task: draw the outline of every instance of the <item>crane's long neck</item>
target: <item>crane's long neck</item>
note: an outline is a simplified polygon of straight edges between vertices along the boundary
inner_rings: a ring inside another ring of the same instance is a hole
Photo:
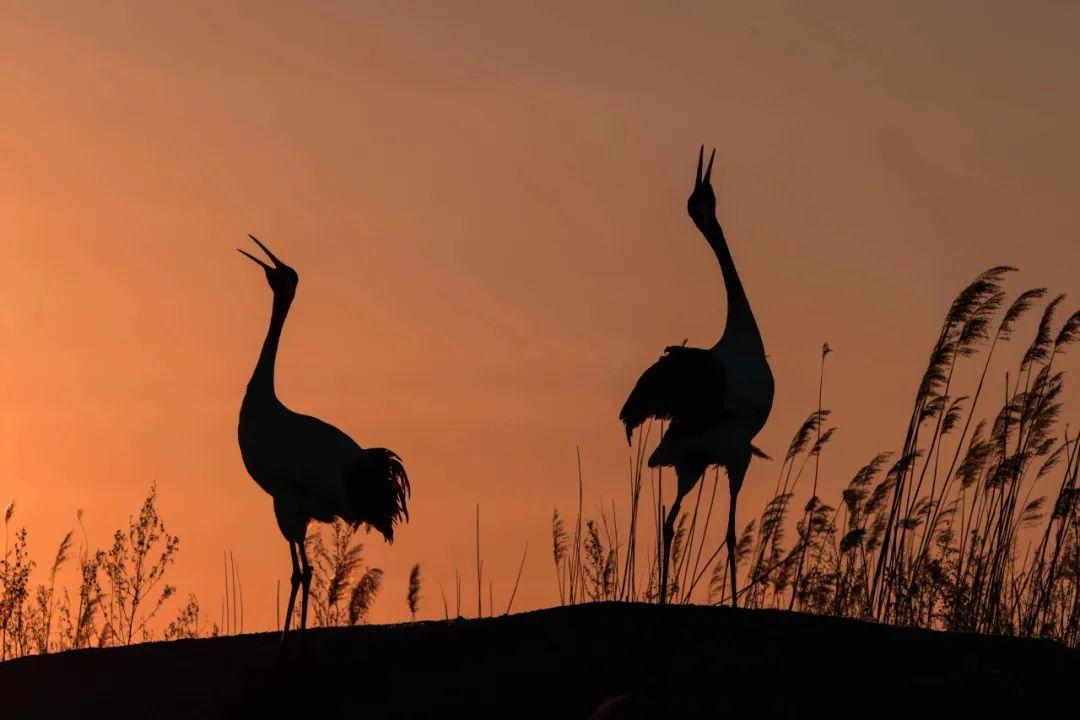
[[[752,349],[764,353],[763,345],[758,327],[720,224],[714,220],[711,226],[703,232],[720,264],[725,284],[727,299],[727,315],[724,338],[745,343]]]
[[[256,365],[248,385],[248,394],[264,398],[275,398],[274,378],[275,364],[279,343],[283,326],[293,299],[291,295],[282,295],[275,292],[269,327]]]

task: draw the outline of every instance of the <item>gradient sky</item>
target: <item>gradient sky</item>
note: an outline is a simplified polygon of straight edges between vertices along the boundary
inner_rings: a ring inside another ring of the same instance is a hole
[[[816,400],[819,346],[831,343],[825,397],[839,431],[823,462],[823,496],[832,502],[858,465],[901,442],[912,395],[945,309],[955,292],[987,265],[1010,263],[1022,269],[1009,286],[1076,290],[1078,245],[1080,6],[1069,2],[739,2],[483,3],[215,2],[0,3],[0,502],[13,498],[39,557],[46,558],[83,508],[91,544],[104,546],[157,480],[164,519],[183,545],[171,579],[218,620],[222,551],[234,551],[244,584],[246,629],[273,626],[275,582],[290,570],[268,497],[246,476],[236,443],[236,414],[269,317],[270,294],[261,272],[234,251],[252,231],[298,271],[301,279],[278,362],[278,394],[289,407],[333,421],[364,445],[387,445],[403,455],[414,485],[413,518],[392,548],[370,535],[366,558],[387,571],[373,620],[402,620],[408,567],[420,561],[425,579],[421,617],[442,617],[438,581],[452,594],[455,567],[472,579],[474,505],[482,504],[482,551],[499,609],[505,606],[525,541],[530,546],[516,608],[556,603],[548,533],[553,505],[571,514],[577,501],[575,445],[582,449],[587,509],[614,498],[624,508],[628,453],[616,413],[638,375],[669,343],[712,344],[723,330],[724,289],[716,261],[684,213],[698,144],[716,145],[718,210],[765,338],[778,385],[774,413],[757,444],[777,457]],[[742,496],[741,526],[772,489],[779,463],[754,461]]]

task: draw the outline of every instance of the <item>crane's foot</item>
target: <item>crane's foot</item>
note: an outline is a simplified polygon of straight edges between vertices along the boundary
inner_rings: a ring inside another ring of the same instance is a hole
[[[279,644],[275,665],[279,666],[292,664],[306,660],[311,654],[306,635],[303,631],[293,630],[288,637],[284,637]]]
[[[278,648],[274,662],[274,669],[282,669],[289,665],[293,658],[285,638],[283,637],[279,643]]]
[[[299,634],[298,645],[298,655],[305,658],[308,654],[309,647],[308,643],[307,634],[305,630],[301,630]]]

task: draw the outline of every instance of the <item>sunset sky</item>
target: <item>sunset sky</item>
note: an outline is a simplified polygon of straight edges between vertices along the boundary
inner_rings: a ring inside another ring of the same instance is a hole
[[[419,561],[425,580],[421,618],[442,617],[439,581],[452,598],[455,568],[474,579],[474,507],[481,505],[481,550],[499,611],[505,607],[525,542],[530,545],[515,608],[556,604],[549,531],[553,506],[573,514],[577,495],[576,446],[582,451],[587,511],[612,500],[625,510],[628,449],[616,414],[638,375],[670,344],[711,345],[724,330],[724,288],[716,260],[685,214],[698,145],[715,146],[718,211],[764,336],[778,388],[772,417],[756,443],[776,458],[816,401],[820,344],[830,342],[824,398],[840,431],[823,460],[823,496],[832,503],[858,466],[901,443],[913,393],[948,302],[965,283],[990,264],[1016,264],[1011,291],[1044,284],[1078,307],[1080,120],[1080,6],[1067,2],[647,2],[0,3],[0,505],[13,500],[39,560],[51,554],[82,508],[91,545],[104,547],[156,480],[163,518],[183,544],[170,580],[218,620],[224,550],[233,551],[244,583],[246,630],[274,627],[275,583],[288,577],[289,560],[268,498],[245,473],[236,442],[237,411],[270,316],[270,293],[262,273],[235,252],[252,232],[299,272],[300,287],[282,339],[276,386],[286,405],[336,424],[364,445],[386,445],[402,454],[413,483],[412,519],[391,546],[367,536],[366,559],[387,571],[372,620],[404,620],[407,569]],[[779,462],[754,461],[741,499],[741,527],[773,489]],[[1067,392],[1075,428],[1080,392]]]

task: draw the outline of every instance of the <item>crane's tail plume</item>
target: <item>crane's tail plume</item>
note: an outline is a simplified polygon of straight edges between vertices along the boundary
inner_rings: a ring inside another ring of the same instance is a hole
[[[362,451],[362,456],[347,470],[345,480],[346,488],[353,511],[352,517],[347,518],[355,527],[365,522],[381,533],[388,542],[393,542],[394,526],[403,520],[408,521],[407,499],[411,496],[410,483],[400,457],[392,451],[384,448],[369,448]]]

